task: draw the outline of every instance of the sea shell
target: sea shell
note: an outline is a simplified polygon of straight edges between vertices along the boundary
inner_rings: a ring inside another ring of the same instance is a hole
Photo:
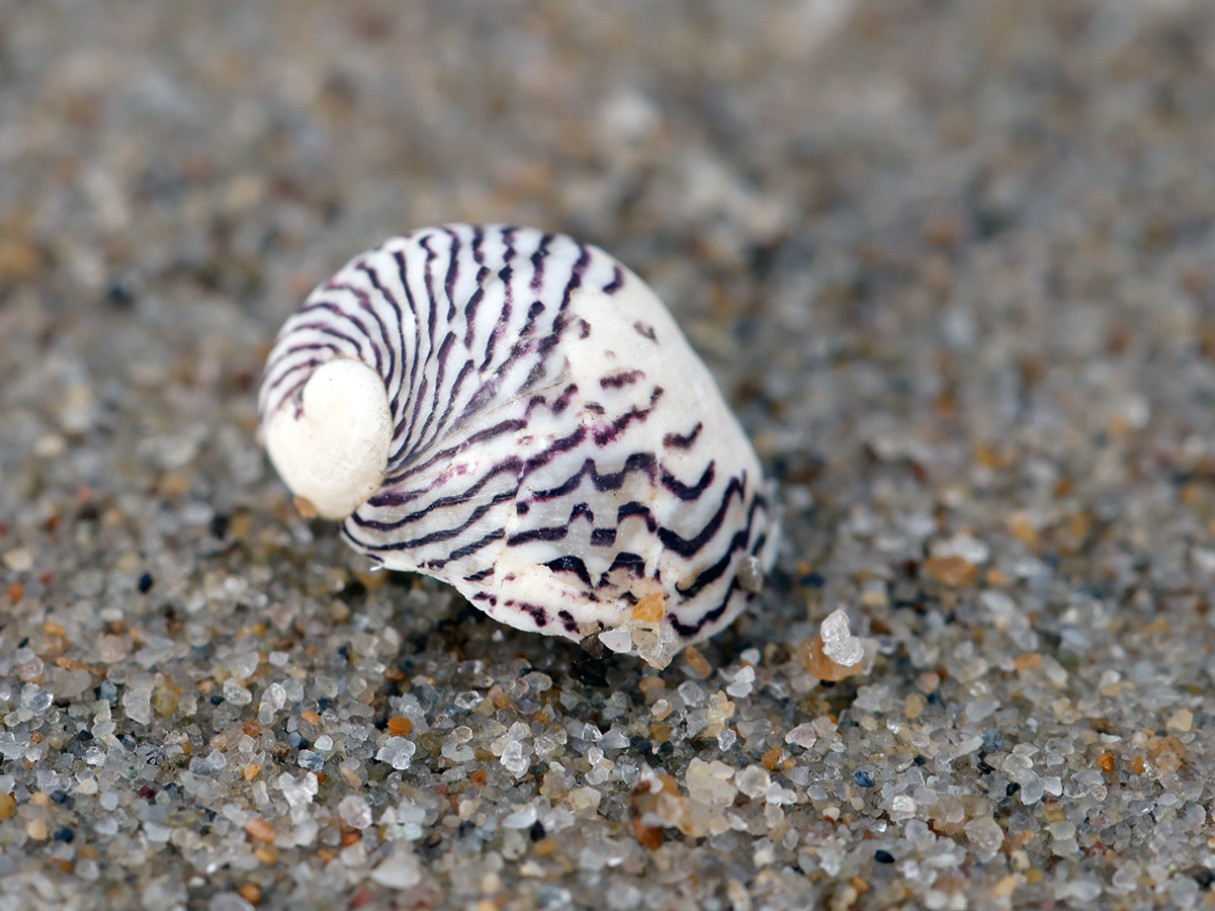
[[[642,280],[604,251],[562,235],[509,226],[450,225],[416,230],[357,257],[317,289],[283,326],[268,359],[259,399],[264,443],[281,477],[305,506],[342,523],[342,534],[353,547],[389,569],[417,571],[446,581],[492,618],[517,628],[577,640],[598,635],[606,646],[663,665],[684,645],[711,635],[732,621],[752,598],[775,555],[776,530],[758,459],[712,379],[662,303]]]

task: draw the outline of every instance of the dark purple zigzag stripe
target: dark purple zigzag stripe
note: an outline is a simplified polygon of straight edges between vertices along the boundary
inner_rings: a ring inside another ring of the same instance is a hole
[[[328,301],[319,301],[306,306],[299,311],[299,315],[316,310],[324,310],[333,314],[353,325],[361,338],[366,340],[366,346],[374,355],[376,371],[383,375],[383,356],[367,328],[358,317],[334,302]],[[359,342],[352,339],[360,352],[364,346]]]
[[[432,510],[461,505],[477,495],[493,478],[503,474],[517,473],[522,467],[521,459],[511,456],[493,466],[469,487],[459,493],[439,498],[427,504],[422,508],[401,518],[386,522],[360,516],[357,512],[350,518],[361,527],[382,531],[397,529],[425,518]],[[389,494],[383,494],[372,497],[367,504],[377,509],[401,505],[417,497],[393,497]],[[416,492],[416,496],[432,490],[435,487],[428,487]],[[435,486],[444,482],[438,481]]]
[[[448,253],[448,268],[444,280],[444,288],[449,307],[447,317],[449,324],[453,321],[457,311],[454,296],[454,289],[459,273],[459,258],[461,250],[461,244],[459,236],[450,227],[444,227],[444,231],[450,239],[450,247]]]
[[[434,387],[434,400],[432,406],[427,412],[426,418],[417,435],[417,441],[405,457],[406,461],[418,452],[422,452],[431,441],[427,439],[427,434],[438,412],[438,400],[442,388],[451,349],[457,341],[455,332],[449,330],[440,344],[439,350],[435,356],[436,364],[436,373]],[[449,397],[449,406],[451,401]]]
[[[336,290],[344,290],[353,295],[357,299],[360,309],[367,313],[375,322],[388,359],[388,370],[386,375],[380,366],[377,358],[377,371],[384,378],[386,390],[390,384],[396,372],[396,356],[393,345],[389,338],[387,329],[365,291],[343,283],[335,283],[331,286]],[[392,400],[390,406],[391,411],[395,414],[395,397],[389,396]],[[378,291],[384,296],[384,290],[376,286]],[[371,275],[364,270],[370,280]],[[397,309],[398,323],[400,314]],[[386,297],[391,304],[391,299]]]
[[[471,246],[473,258],[478,268],[475,279],[476,287],[465,306],[465,347],[471,351],[473,344],[477,310],[484,297],[485,287],[485,280],[491,272],[484,262],[483,252],[481,247],[484,237],[483,229],[478,225],[473,231]]]
[[[273,357],[266,367],[264,372],[267,377],[275,375],[285,361],[293,355],[308,351],[329,350],[336,355],[341,353],[338,347],[326,342],[301,342],[286,347]]]
[[[696,555],[717,533],[721,527],[733,496],[737,495],[741,501],[745,498],[745,472],[743,478],[731,477],[722,497],[720,505],[712,518],[697,534],[690,538],[685,538],[664,527],[660,527],[657,532],[660,540],[664,546],[683,557],[687,558]]]
[[[587,458],[577,472],[556,487],[534,493],[531,498],[533,502],[553,499],[566,495],[579,487],[583,479],[589,476],[595,489],[601,492],[621,489],[627,475],[634,472],[643,472],[653,480],[655,474],[657,463],[653,455],[649,453],[633,453],[627,458],[623,467],[619,471],[600,474],[593,459]]]
[[[766,513],[766,505],[763,497],[756,496],[749,507],[745,526],[732,537],[729,545],[719,560],[701,572],[687,588],[675,588],[684,599],[691,599],[701,590],[721,577],[728,567],[736,551],[747,549],[751,535],[755,513],[762,508]]]
[[[514,491],[505,491],[496,495],[489,501],[477,507],[462,524],[453,528],[440,530],[409,540],[378,544],[373,544],[360,540],[351,530],[351,525],[355,524],[353,516],[343,523],[342,533],[357,546],[372,552],[384,552],[411,549],[456,538],[468,529],[494,507],[500,503],[513,498]]]
[[[539,290],[543,286],[544,277],[545,261],[549,253],[549,247],[553,239],[553,235],[546,233],[542,236],[540,243],[530,259],[533,269],[533,274],[528,287],[533,291]]]
[[[682,501],[693,501],[699,499],[715,478],[715,461],[711,460],[699,480],[693,485],[685,485],[664,469],[661,480],[664,487]]]
[[[308,323],[305,327],[322,334],[350,344],[353,348],[353,354],[358,354],[361,348],[355,339],[324,324],[318,324]],[[298,364],[274,378],[267,389],[267,395],[273,392],[275,388],[281,384],[288,375],[298,369]],[[335,353],[342,354],[341,350],[335,346]]]
[[[572,555],[566,555],[547,562],[543,565],[555,572],[567,572],[572,573],[588,588],[592,587],[590,576],[584,561],[579,557]]]
[[[505,535],[504,529],[496,529],[477,540],[453,550],[446,558],[428,561],[425,567],[436,570],[442,569],[447,563],[467,557],[494,542],[502,539]],[[489,573],[492,574],[492,567]]]
[[[409,284],[409,278],[403,250],[397,249],[392,254],[397,266],[398,277],[406,300],[407,308],[414,317],[415,329],[418,323],[416,302]],[[420,333],[415,333],[414,356],[410,365],[410,373],[408,388],[411,395],[416,388],[418,366],[423,359],[421,355]],[[395,430],[394,441],[396,447],[390,456],[389,464],[395,464],[400,459],[408,438],[405,430],[399,427]],[[416,418],[417,407],[413,407],[410,411],[409,419],[404,422],[404,427],[408,428]]]
[[[435,426],[430,438],[418,451],[425,451],[436,442],[440,434],[447,429],[450,416],[455,407],[458,400],[460,391],[466,378],[473,371],[474,367],[472,360],[466,360],[461,366],[447,399],[443,414]]]
[[[505,227],[502,232],[502,240],[504,245],[503,264],[498,273],[498,279],[504,290],[504,301],[501,315],[491,331],[487,341],[485,355],[479,368],[483,373],[493,361],[497,345],[508,328],[514,305],[514,289],[513,282],[516,253],[514,246],[514,237],[516,229],[512,227]]]
[[[620,265],[614,265],[613,270],[613,277],[611,281],[602,288],[603,292],[609,295],[613,295],[617,293],[623,285],[624,281],[624,272]]]
[[[519,418],[507,419],[473,434],[464,440],[438,452],[425,461],[385,479],[385,486],[393,486],[408,478],[434,466],[437,462],[454,456],[457,452],[500,435],[522,429],[527,426],[526,420]]]
[[[616,440],[627,428],[632,421],[644,422],[653,411],[658,401],[664,393],[663,387],[655,387],[651,395],[649,406],[642,409],[635,407],[616,418],[610,425],[601,425],[595,428],[593,436],[596,444],[601,447],[605,446]]]
[[[402,360],[399,372],[396,376],[395,388],[392,382],[392,373],[386,383],[389,387],[390,408],[394,418],[398,416],[402,407],[401,394],[405,387],[404,380],[404,360],[406,348],[404,333],[404,321],[400,303],[394,295],[383,282],[376,267],[369,263],[369,256],[358,263],[358,269],[363,272],[369,281],[392,311],[396,318],[398,353]]]
[[[639,369],[633,369],[620,372],[603,377],[599,381],[600,388],[606,389],[618,389],[632,384],[645,377],[645,372]]]
[[[584,510],[590,510],[586,503],[579,503],[574,506],[566,523],[561,525],[540,527],[522,531],[508,538],[506,542],[507,546],[514,546],[535,541],[543,541],[550,542],[562,540],[566,537],[573,523],[574,519],[581,516]]]
[[[615,555],[612,563],[606,571],[602,573],[597,588],[608,584],[608,576],[617,571],[627,571],[639,578],[643,578],[645,574],[645,561],[640,555],[626,551],[621,551]]]
[[[692,430],[687,435],[681,435],[672,433],[664,435],[663,442],[664,447],[685,450],[690,449],[695,442],[703,428],[703,423],[698,421]]]

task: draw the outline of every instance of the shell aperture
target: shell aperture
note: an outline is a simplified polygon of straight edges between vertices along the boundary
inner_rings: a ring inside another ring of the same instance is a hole
[[[358,256],[317,289],[284,325],[270,353],[259,397],[263,437],[272,461],[288,487],[327,518],[340,519],[347,543],[386,568],[419,572],[443,579],[491,617],[517,628],[577,640],[596,635],[613,650],[636,653],[659,667],[681,648],[726,626],[743,610],[775,555],[777,534],[757,457],[714,382],[662,303],[643,281],[607,253],[562,235],[500,225],[450,225],[414,231]]]

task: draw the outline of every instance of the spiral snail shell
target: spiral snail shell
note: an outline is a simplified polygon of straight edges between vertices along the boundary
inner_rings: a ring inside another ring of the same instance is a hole
[[[342,521],[342,534],[350,545],[386,568],[420,572],[447,581],[487,615],[516,628],[578,640],[598,635],[604,644],[661,666],[684,645],[711,635],[732,621],[752,597],[775,555],[776,532],[757,457],[706,369],[652,289],[608,253],[565,236],[511,226],[460,224],[418,230],[358,256],[316,289],[281,329],[267,362],[259,399],[263,438],[272,462],[292,492],[324,517]]]

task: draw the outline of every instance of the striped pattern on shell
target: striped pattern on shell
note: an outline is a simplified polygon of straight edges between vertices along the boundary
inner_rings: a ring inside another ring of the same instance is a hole
[[[662,664],[683,645],[715,633],[742,611],[774,557],[776,536],[757,458],[709,374],[661,302],[641,279],[603,251],[565,236],[509,226],[447,225],[394,238],[357,257],[316,290],[283,327],[269,357],[259,399],[264,438],[273,462],[293,492],[330,518],[343,519],[342,534],[353,547],[387,568],[420,572],[446,580],[486,614],[513,627],[578,640],[601,633],[608,646]],[[638,603],[659,592],[665,599],[660,621],[637,622]]]

